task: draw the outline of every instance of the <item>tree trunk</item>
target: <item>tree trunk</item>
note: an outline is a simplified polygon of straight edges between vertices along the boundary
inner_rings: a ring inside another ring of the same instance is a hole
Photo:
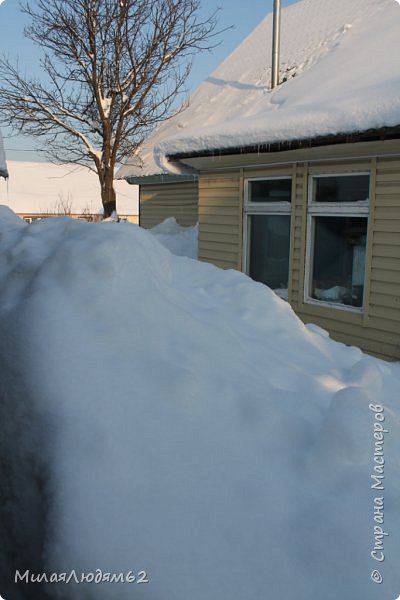
[[[116,195],[114,187],[114,170],[109,167],[104,168],[104,176],[100,179],[101,187],[101,195],[104,212],[104,218],[110,217],[113,212],[116,211]]]

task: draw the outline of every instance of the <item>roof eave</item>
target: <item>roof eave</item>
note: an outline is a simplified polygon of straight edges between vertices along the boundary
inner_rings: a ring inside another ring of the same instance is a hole
[[[128,176],[124,179],[130,184],[143,185],[154,185],[190,182],[196,182],[199,176],[195,173],[191,174],[159,174],[135,176]]]
[[[281,140],[277,142],[270,142],[234,147],[207,149],[190,152],[174,153],[166,157],[171,160],[181,160],[189,158],[236,155],[241,154],[268,153],[324,146],[361,142],[378,141],[382,141],[392,139],[400,139],[400,125],[393,127],[385,127],[363,131],[316,136],[317,137],[289,140]]]

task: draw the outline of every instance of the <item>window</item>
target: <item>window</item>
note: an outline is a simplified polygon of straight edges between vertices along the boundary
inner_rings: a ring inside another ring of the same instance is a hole
[[[252,179],[247,181],[246,186],[245,213],[245,261],[246,271],[254,280],[264,283],[274,290],[281,296],[287,299],[288,291],[289,258],[290,250],[291,200],[292,181],[290,177]]]
[[[341,174],[316,175],[311,178],[310,191],[308,231],[308,277],[306,277],[306,300],[328,303],[334,306],[361,308],[363,304],[369,201],[370,178],[368,173],[348,173]]]

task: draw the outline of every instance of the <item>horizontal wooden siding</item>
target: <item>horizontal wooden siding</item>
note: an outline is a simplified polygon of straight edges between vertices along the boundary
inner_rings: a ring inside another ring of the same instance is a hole
[[[197,182],[182,182],[182,183],[147,185],[141,185],[139,194],[140,204],[140,226],[144,228],[151,228],[157,225],[169,217],[175,217],[178,223],[183,226],[191,226],[197,223],[198,219],[198,191]]]
[[[213,263],[223,268],[233,268],[241,270],[242,209],[241,202],[241,184],[240,170],[226,174],[202,174],[199,178],[199,259]]]
[[[372,354],[388,359],[400,361],[400,158],[377,158],[361,164],[354,163],[354,167],[361,170],[367,167],[371,174],[371,188],[364,308],[362,314],[303,302],[294,305],[299,316],[306,322],[313,322],[328,330],[333,338],[350,345],[355,345]],[[300,241],[300,236],[295,236],[295,256],[304,254],[304,242],[306,231],[306,214],[303,210],[304,217],[299,228],[303,233],[303,246]],[[293,295],[296,299],[303,294],[304,284],[304,268],[293,280]],[[350,167],[338,161],[337,165],[329,163],[329,170],[341,172]],[[304,196],[304,203],[307,203],[307,187],[305,183]],[[319,165],[318,169],[324,170],[323,165]],[[297,280],[299,290],[295,290]],[[308,181],[305,173],[304,182]]]
[[[388,359],[400,360],[400,159],[387,157],[349,160],[341,161],[341,147],[336,147],[338,160],[321,163],[293,162],[291,169],[292,183],[292,216],[290,282],[289,299],[295,311],[304,322],[313,322],[328,330],[333,338],[346,344],[359,346],[366,352]],[[372,191],[370,205],[364,310],[360,313],[304,302],[306,259],[308,179],[311,174],[327,172],[344,172],[357,170],[371,172]],[[222,267],[242,269],[242,234],[244,183],[247,177],[262,176],[268,177],[277,175],[277,168],[273,165],[255,169],[242,163],[241,168],[201,173],[199,180],[199,258]]]

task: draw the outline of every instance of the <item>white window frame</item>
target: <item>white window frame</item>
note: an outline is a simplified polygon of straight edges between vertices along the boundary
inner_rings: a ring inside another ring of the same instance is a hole
[[[250,217],[254,215],[288,215],[290,218],[290,232],[292,229],[292,215],[293,193],[293,179],[291,175],[281,175],[277,176],[263,176],[246,178],[244,182],[244,208],[243,231],[243,269],[246,274],[249,274],[250,248]],[[254,181],[270,181],[272,180],[290,180],[292,184],[291,195],[291,202],[284,201],[278,202],[251,202],[250,197],[250,183]],[[289,275],[290,275],[292,252],[292,237],[290,234],[289,261]]]
[[[353,171],[335,171],[312,173],[309,176],[308,187],[307,220],[306,256],[304,286],[304,303],[356,313],[363,313],[365,302],[365,292],[366,270],[367,264],[365,263],[363,296],[361,308],[338,303],[315,299],[310,296],[312,281],[313,268],[315,227],[315,218],[319,216],[348,217],[366,218],[367,230],[366,248],[368,248],[368,227],[369,211],[371,192],[371,175],[370,171],[361,170],[359,171],[351,170]],[[359,176],[364,175],[369,177],[369,196],[365,201],[349,202],[316,202],[313,200],[314,194],[314,181],[319,178],[328,177],[355,176]]]

